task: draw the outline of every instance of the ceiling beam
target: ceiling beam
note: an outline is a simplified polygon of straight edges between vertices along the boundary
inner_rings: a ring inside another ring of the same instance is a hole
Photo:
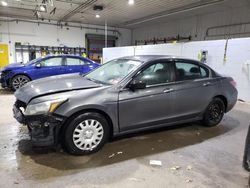
[[[73,10],[68,13],[62,17],[60,18],[58,22],[61,22],[66,21],[71,17],[75,15],[76,13],[80,13],[79,12],[84,10],[95,3],[96,2],[98,1],[96,0],[86,0],[86,1],[77,7]]]

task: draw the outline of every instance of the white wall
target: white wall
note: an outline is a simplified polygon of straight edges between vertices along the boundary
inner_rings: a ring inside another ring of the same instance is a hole
[[[205,14],[199,14],[196,16],[185,16],[183,12],[182,19],[172,19],[168,21],[161,20],[161,22],[156,24],[151,24],[143,27],[139,27],[133,30],[133,44],[135,44],[135,40],[146,40],[155,38],[174,37],[178,35],[183,36],[187,36],[191,35],[193,40],[197,41],[206,40],[222,39],[226,38],[225,36],[205,38],[207,29],[210,27],[219,26],[230,24],[241,23],[246,22],[250,22],[250,6],[245,6],[243,7],[233,8],[229,8],[226,10],[209,13]],[[246,37],[250,37],[250,24],[241,26],[229,27],[220,29],[216,29],[212,30],[210,34],[233,33],[237,33],[248,32],[248,34],[242,34],[234,35],[233,38]]]
[[[183,43],[154,45],[138,46],[115,48],[107,48],[103,49],[104,57],[104,62],[116,58],[124,56],[135,55],[167,55],[182,56],[188,58],[194,59],[198,59],[198,53],[202,50],[207,50],[208,52],[207,64],[219,73],[231,76],[236,80],[239,93],[239,98],[246,101],[250,102],[250,65],[246,64],[250,63],[250,38],[242,38],[240,39],[232,39],[228,41],[227,56],[227,60],[228,61],[224,62],[224,54],[225,50],[226,40],[222,40],[204,41]]]
[[[41,24],[39,25],[35,23],[19,22],[20,23],[12,22],[8,23],[6,22],[0,21],[0,42],[3,43],[9,44],[9,51],[10,63],[15,62],[15,42],[20,42],[23,44],[39,45],[50,46],[58,46],[60,45],[72,47],[85,47],[85,33],[98,34],[104,34],[104,31],[89,29],[84,29],[69,27],[68,31],[65,26],[62,28],[57,26],[51,25],[47,25]],[[122,46],[131,45],[131,30],[119,28],[118,29],[121,35],[117,35],[118,37],[117,45]],[[88,25],[88,27],[98,27],[103,28],[105,27]],[[114,35],[114,32],[108,32],[109,35]]]

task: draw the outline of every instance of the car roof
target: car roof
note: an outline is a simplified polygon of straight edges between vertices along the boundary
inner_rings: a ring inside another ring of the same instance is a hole
[[[83,57],[79,55],[69,54],[51,54],[44,56],[47,57],[79,57],[83,58]]]
[[[182,57],[178,56],[168,55],[137,55],[135,56],[127,56],[119,58],[117,59],[128,59],[140,61],[145,63],[153,60],[168,59],[179,59],[188,60],[195,61],[193,62],[199,63],[199,61],[192,59]]]

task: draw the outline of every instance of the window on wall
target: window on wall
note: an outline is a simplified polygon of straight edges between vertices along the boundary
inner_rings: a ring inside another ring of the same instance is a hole
[[[140,73],[136,78],[137,81],[141,81],[146,83],[147,86],[161,84],[167,83],[171,81],[171,65],[170,63],[166,63],[161,62],[153,64]]]
[[[186,62],[177,62],[175,63],[176,69],[176,79],[177,81],[188,80],[203,78],[205,78],[209,77],[209,73],[208,69],[202,67],[198,65]]]

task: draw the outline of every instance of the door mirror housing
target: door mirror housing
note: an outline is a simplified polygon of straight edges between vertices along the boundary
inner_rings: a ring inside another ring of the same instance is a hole
[[[41,63],[38,63],[34,66],[37,68],[41,68],[42,67]]]
[[[146,87],[146,83],[142,81],[138,81],[134,80],[128,85],[128,89],[129,88],[133,91],[139,89],[145,89]]]

